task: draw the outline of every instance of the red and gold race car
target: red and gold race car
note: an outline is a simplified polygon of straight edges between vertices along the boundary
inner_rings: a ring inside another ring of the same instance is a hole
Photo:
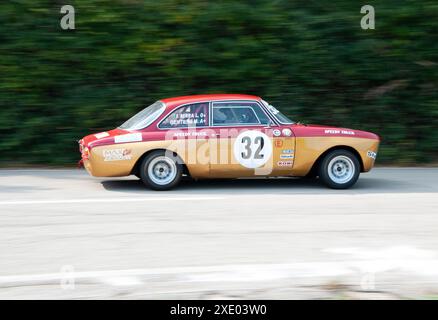
[[[99,177],[116,177],[136,175],[148,186],[156,190],[166,190],[176,186],[184,174],[196,179],[219,178],[306,176],[318,176],[328,187],[342,189],[350,187],[356,183],[360,173],[370,171],[374,164],[379,144],[379,137],[373,133],[352,129],[295,123],[270,104],[257,96],[238,94],[211,94],[178,97],[159,100],[141,111],[117,128],[109,131],[88,135],[79,141],[82,163],[91,175]]]

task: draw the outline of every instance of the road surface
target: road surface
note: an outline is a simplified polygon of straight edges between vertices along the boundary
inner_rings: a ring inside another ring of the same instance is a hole
[[[82,170],[0,170],[0,299],[45,298],[188,299],[196,298],[301,299],[433,298],[438,297],[438,168],[378,168],[361,176],[356,186],[349,190],[329,190],[313,180],[291,179],[185,181],[175,191],[157,192],[146,189],[136,177],[99,179],[90,177]]]

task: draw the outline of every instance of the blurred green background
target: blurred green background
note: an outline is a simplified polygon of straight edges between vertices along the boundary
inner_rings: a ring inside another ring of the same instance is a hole
[[[181,95],[205,93],[247,93],[261,96],[295,120],[306,123],[318,123],[373,131],[383,138],[377,163],[404,165],[438,163],[438,1],[274,1],[175,1],[103,0],[37,1],[3,0],[0,4],[0,160],[2,166],[28,164],[70,165],[80,159],[76,141],[84,135],[116,127],[142,108],[161,98]],[[60,26],[60,7],[66,3],[76,8],[76,30],[62,30]],[[361,30],[361,5],[372,4],[376,12],[376,30]]]

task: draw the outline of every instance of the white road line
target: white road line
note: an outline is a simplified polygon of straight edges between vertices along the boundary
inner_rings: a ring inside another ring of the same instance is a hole
[[[293,278],[328,278],[349,275],[358,275],[362,277],[372,274],[392,271],[431,277],[428,279],[438,280],[438,259],[421,259],[417,260],[407,259],[378,259],[376,260],[351,260],[324,262],[310,262],[275,264],[252,264],[182,267],[96,271],[75,272],[75,271],[46,274],[22,275],[0,276],[0,287],[25,286],[52,284],[59,284],[63,281],[73,279],[75,283],[102,283],[114,286],[135,285],[144,283],[149,278],[153,278],[155,282],[161,275],[163,282],[175,281],[194,282],[247,282],[270,281]]]
[[[254,276],[258,274],[259,279],[268,279],[283,278],[285,275],[292,276],[326,275],[338,275],[347,272],[344,268],[333,270],[333,266],[340,263],[317,263],[268,264],[256,264],[205,266],[160,268],[116,270],[76,272],[63,272],[47,274],[23,275],[0,276],[0,287],[7,287],[17,285],[31,285],[60,283],[63,279],[73,279],[78,282],[85,281],[108,283],[112,282],[111,279],[117,278],[121,284],[123,278],[131,279],[134,277],[154,277],[174,275],[187,281],[223,281],[225,277],[232,281],[246,281],[254,281]]]
[[[147,198],[143,197],[117,198],[106,198],[76,199],[54,200],[28,200],[6,201],[0,201],[0,205],[23,205],[46,204],[70,204],[93,203],[106,203],[129,202],[137,202],[160,201],[194,201],[217,200],[222,200],[226,198],[222,197],[166,197],[151,197]]]

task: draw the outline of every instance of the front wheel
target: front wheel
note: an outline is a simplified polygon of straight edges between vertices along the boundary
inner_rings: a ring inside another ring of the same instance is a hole
[[[178,158],[168,151],[155,151],[148,155],[142,162],[140,170],[140,175],[141,179],[146,185],[155,190],[168,190],[176,186],[180,182],[182,175],[182,165],[179,163]]]
[[[322,182],[329,187],[335,189],[345,189],[354,185],[358,180],[360,172],[360,163],[356,156],[351,152],[347,150],[333,150],[326,155],[320,164],[319,171],[319,176]]]

